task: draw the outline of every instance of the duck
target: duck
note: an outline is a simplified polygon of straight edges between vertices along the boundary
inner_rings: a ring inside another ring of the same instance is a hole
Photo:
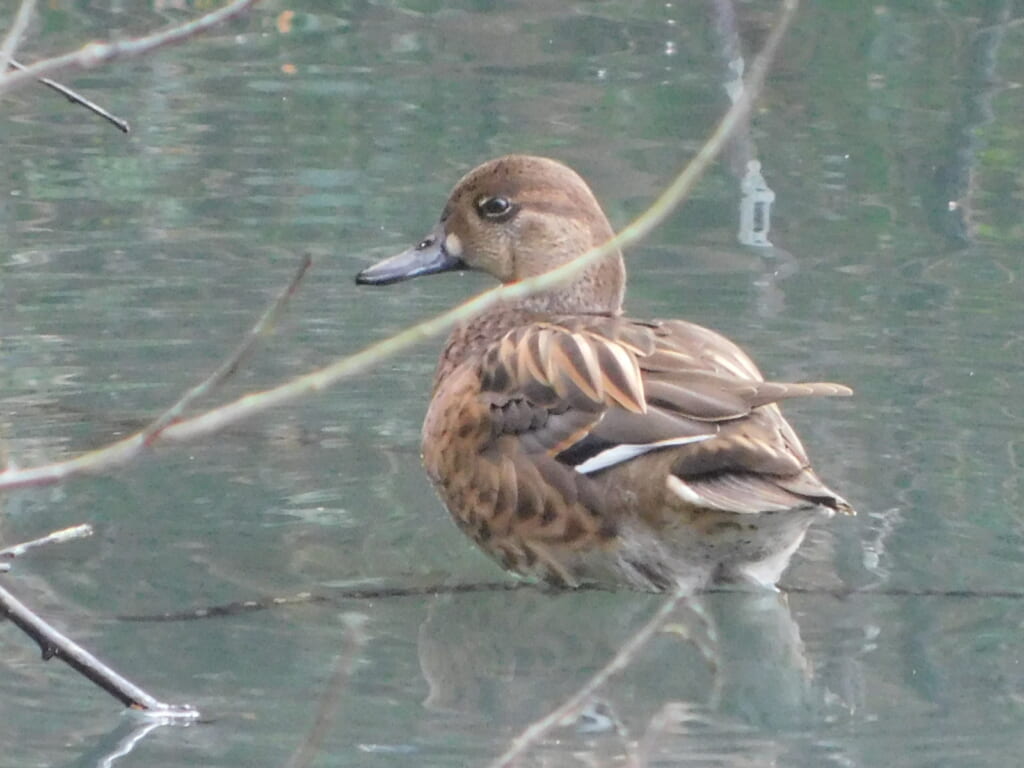
[[[627,274],[621,251],[604,256],[558,287],[496,304],[452,329],[441,353],[422,430],[421,453],[423,467],[458,527],[507,571],[553,586],[663,591],[735,587],[773,590],[812,523],[855,510],[818,477],[798,436],[782,414],[778,403],[794,397],[847,396],[853,392],[843,384],[766,381],[752,359],[736,344],[715,331],[682,319],[635,320],[622,312]],[[464,175],[451,192],[433,229],[417,245],[360,271],[355,282],[379,287],[422,276],[462,270],[481,270],[506,285],[550,271],[612,238],[612,227],[588,184],[569,166],[544,156],[508,155],[485,162]]]

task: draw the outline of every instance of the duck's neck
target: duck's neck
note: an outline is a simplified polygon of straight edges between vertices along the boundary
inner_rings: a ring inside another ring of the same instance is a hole
[[[554,288],[536,293],[518,301],[513,305],[527,311],[542,314],[602,314],[613,315],[621,313],[626,281],[625,269],[621,254],[616,252],[589,266],[573,279]]]
[[[622,313],[622,300],[625,287],[625,272],[621,257],[616,255],[585,270],[578,278],[566,284],[522,298],[504,301],[455,327],[449,336],[439,361],[435,376],[434,388],[464,361],[484,352],[488,347],[513,329],[556,316],[577,315],[597,315],[614,316]]]

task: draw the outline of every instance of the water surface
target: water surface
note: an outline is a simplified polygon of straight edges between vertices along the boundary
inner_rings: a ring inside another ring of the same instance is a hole
[[[770,377],[842,380],[857,397],[786,406],[820,472],[861,514],[814,528],[783,581],[784,595],[710,594],[679,615],[595,700],[588,716],[545,737],[522,765],[619,765],[627,753],[646,765],[927,766],[1015,765],[1024,746],[1022,415],[1024,228],[1021,223],[1024,32],[1019,4],[996,3],[898,4],[810,3],[799,12],[747,133],[704,180],[686,207],[630,254],[629,310],[637,316],[682,316],[721,330],[749,349]],[[315,266],[272,337],[211,404],[265,387],[364,347],[487,286],[479,275],[418,281],[383,291],[356,288],[353,273],[426,233],[458,176],[480,161],[511,150],[553,155],[580,169],[618,226],[643,209],[694,152],[727,105],[728,60],[755,53],[769,31],[775,3],[737,2],[731,27],[723,3],[308,3],[298,9],[267,1],[241,21],[183,47],[66,79],[135,126],[127,138],[39,87],[2,100],[0,141],[0,422],[7,454],[24,467],[73,456],[135,430],[223,359],[309,251]],[[199,706],[204,724],[152,731],[118,766],[281,766],[305,740],[351,646],[353,613],[366,633],[316,759],[324,766],[484,765],[600,668],[661,604],[656,595],[506,592],[323,602],[198,621],[130,622],[117,619],[305,591],[508,580],[452,526],[418,467],[418,434],[439,342],[431,342],[322,394],[183,448],[164,449],[117,473],[4,496],[0,540],[11,544],[81,521],[97,527],[93,539],[45,549],[19,560],[3,585],[162,699]],[[132,725],[115,703],[4,624],[0,719],[3,764],[92,765],[111,753]],[[186,18],[193,10],[59,2],[46,4],[19,54],[24,60]],[[739,169],[755,157],[775,195],[768,249],[738,244]]]

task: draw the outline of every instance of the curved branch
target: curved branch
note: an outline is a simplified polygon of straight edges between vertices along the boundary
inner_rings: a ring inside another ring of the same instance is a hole
[[[187,40],[243,13],[258,0],[234,0],[223,7],[185,24],[159,32],[137,38],[107,43],[92,42],[75,51],[43,60],[16,72],[6,73],[6,66],[0,72],[0,95],[14,91],[36,80],[64,70],[82,70],[91,69],[116,59],[135,57],[145,54],[162,47]]]
[[[6,72],[12,61],[18,46],[28,27],[35,5],[35,0],[22,0],[11,27],[0,45],[0,73]]]

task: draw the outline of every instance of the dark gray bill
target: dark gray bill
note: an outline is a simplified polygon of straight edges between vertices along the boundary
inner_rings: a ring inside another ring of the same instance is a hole
[[[440,224],[423,240],[413,248],[386,259],[361,271],[356,277],[356,284],[386,285],[419,276],[466,268],[459,258],[449,254],[445,246],[445,236],[443,228]]]

